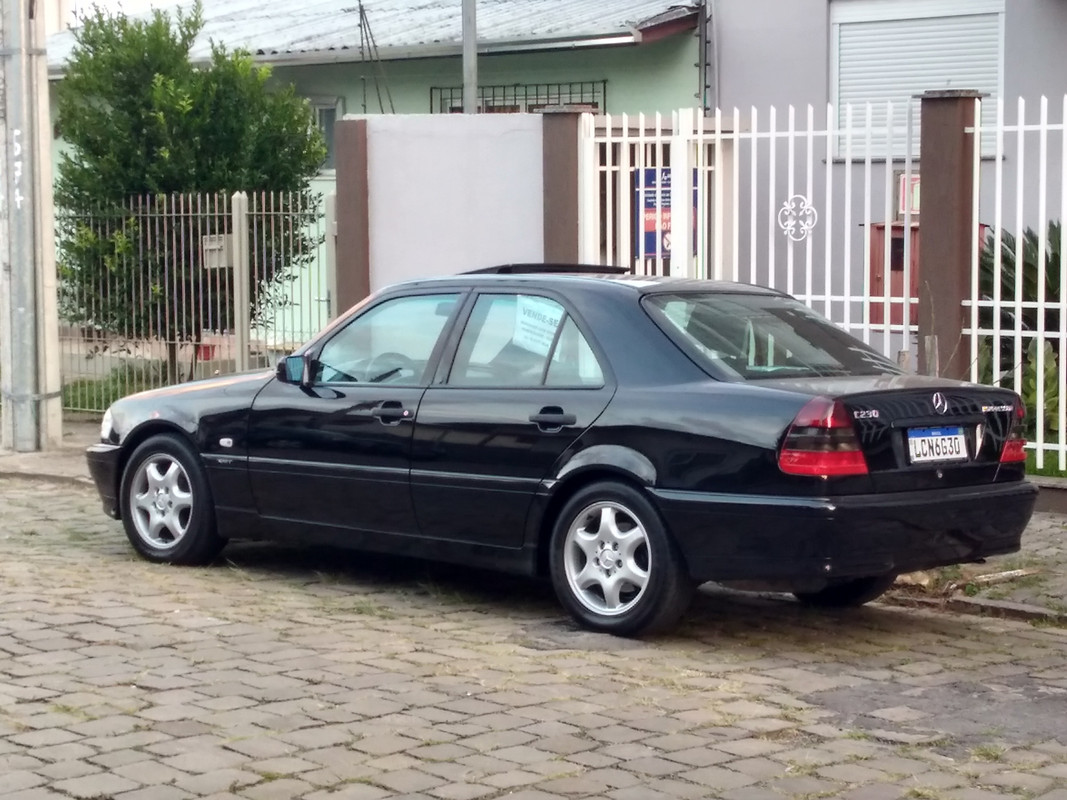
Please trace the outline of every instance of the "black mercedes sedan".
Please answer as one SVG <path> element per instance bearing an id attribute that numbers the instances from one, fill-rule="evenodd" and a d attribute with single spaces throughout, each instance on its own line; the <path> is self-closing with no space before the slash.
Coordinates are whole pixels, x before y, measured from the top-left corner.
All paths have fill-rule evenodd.
<path id="1" fill-rule="evenodd" d="M 899 573 L 1014 552 L 1033 509 L 1037 491 L 1024 477 L 1023 404 L 1006 389 L 908 374 L 795 299 L 757 286 L 612 274 L 535 264 L 394 285 L 359 304 L 271 371 L 216 378 L 133 395 L 116 402 L 104 417 L 101 442 L 87 451 L 90 469 L 108 514 L 121 519 L 133 547 L 148 560 L 181 564 L 209 563 L 230 538 L 269 538 L 341 546 L 548 576 L 563 606 L 580 624 L 597 631 L 633 636 L 670 626 L 684 612 L 697 585 L 707 581 L 762 581 L 818 606 L 857 606 L 884 593 Z"/>

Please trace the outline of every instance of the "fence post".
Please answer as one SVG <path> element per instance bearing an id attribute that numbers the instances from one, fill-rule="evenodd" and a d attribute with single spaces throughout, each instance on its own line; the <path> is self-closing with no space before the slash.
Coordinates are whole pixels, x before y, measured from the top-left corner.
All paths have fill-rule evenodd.
<path id="1" fill-rule="evenodd" d="M 235 338 L 235 369 L 240 372 L 250 369 L 250 286 L 248 196 L 244 191 L 233 193 L 231 200 L 231 219 L 233 272 L 234 332 Z"/>
<path id="2" fill-rule="evenodd" d="M 344 220 L 345 224 L 337 226 L 336 250 L 337 261 L 336 282 L 337 290 L 336 307 L 346 308 L 364 299 L 371 293 L 369 142 L 369 121 L 365 119 L 345 119 L 335 124 L 336 176 L 336 213 L 338 221 Z"/>
<path id="3" fill-rule="evenodd" d="M 973 127 L 975 120 L 975 99 L 982 95 L 972 90 L 928 91 L 921 96 L 921 136 L 922 218 L 919 230 L 919 372 L 934 375 L 933 369 L 946 377 L 968 380 L 972 357 L 971 337 L 962 335 L 968 319 L 963 303 L 969 299 L 972 248 L 977 244 L 973 225 L 974 147 L 981 146 L 966 129 Z"/>
<path id="4" fill-rule="evenodd" d="M 671 221 L 670 274 L 674 276 L 695 277 L 694 268 L 692 219 L 693 195 L 693 184 L 692 175 L 694 166 L 693 149 L 696 123 L 695 108 L 678 109 L 674 114 L 673 132 L 669 146 L 671 185 L 670 193 Z"/>
<path id="5" fill-rule="evenodd" d="M 593 114 L 586 112 L 579 117 L 578 132 L 577 184 L 578 194 L 578 261 L 585 264 L 600 264 L 599 178 L 596 135 L 596 119 Z M 546 235 L 552 209 L 544 208 Z M 549 254 L 546 247 L 546 260 Z"/>
<path id="6" fill-rule="evenodd" d="M 589 156 L 587 147 L 592 140 L 583 138 L 582 118 L 579 113 L 567 110 L 555 111 L 549 109 L 542 115 L 543 173 L 543 258 L 548 263 L 573 263 L 577 261 L 592 263 L 589 259 L 600 254 L 589 251 L 581 254 L 581 228 L 587 222 L 589 191 L 592 187 L 594 201 L 599 191 L 598 173 L 594 150 L 592 163 L 585 163 Z M 594 178 L 590 188 L 587 169 Z"/>

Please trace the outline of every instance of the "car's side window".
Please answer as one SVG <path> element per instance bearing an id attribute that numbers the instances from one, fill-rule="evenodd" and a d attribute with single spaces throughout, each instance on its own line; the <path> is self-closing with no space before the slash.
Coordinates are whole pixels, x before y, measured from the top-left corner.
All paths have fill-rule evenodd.
<path id="1" fill-rule="evenodd" d="M 568 316 L 560 332 L 546 376 L 546 386 L 601 386 L 604 382 L 603 372 L 591 348 L 572 318 Z"/>
<path id="2" fill-rule="evenodd" d="M 439 338 L 459 299 L 458 294 L 435 294 L 401 297 L 385 301 L 353 320 L 329 340 L 322 349 L 316 364 L 313 377 L 314 383 L 386 383 L 400 385 L 417 385 L 421 382 Z"/>
<path id="3" fill-rule="evenodd" d="M 448 383 L 457 386 L 529 387 L 545 385 L 564 386 L 599 385 L 603 383 L 603 374 L 590 347 L 562 306 L 554 300 L 531 295 L 495 294 L 480 296 L 476 302 L 459 343 Z"/>

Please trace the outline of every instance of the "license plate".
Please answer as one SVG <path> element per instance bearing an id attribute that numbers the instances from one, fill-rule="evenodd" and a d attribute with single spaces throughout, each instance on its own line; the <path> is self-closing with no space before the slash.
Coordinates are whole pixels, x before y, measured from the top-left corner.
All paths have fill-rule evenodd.
<path id="1" fill-rule="evenodd" d="M 917 428 L 908 430 L 908 444 L 911 463 L 922 463 L 956 461 L 963 461 L 968 459 L 965 437 L 961 427 L 942 427 L 940 428 Z"/>

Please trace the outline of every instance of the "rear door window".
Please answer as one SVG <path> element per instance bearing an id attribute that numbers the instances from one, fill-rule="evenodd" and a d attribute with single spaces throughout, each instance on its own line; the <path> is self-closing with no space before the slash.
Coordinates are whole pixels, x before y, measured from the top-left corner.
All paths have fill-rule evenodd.
<path id="1" fill-rule="evenodd" d="M 562 305 L 550 298 L 521 294 L 484 294 L 477 299 L 458 345 L 447 383 L 454 386 L 518 387 L 554 386 L 600 386 L 604 383 L 603 373 L 590 346 Z"/>

